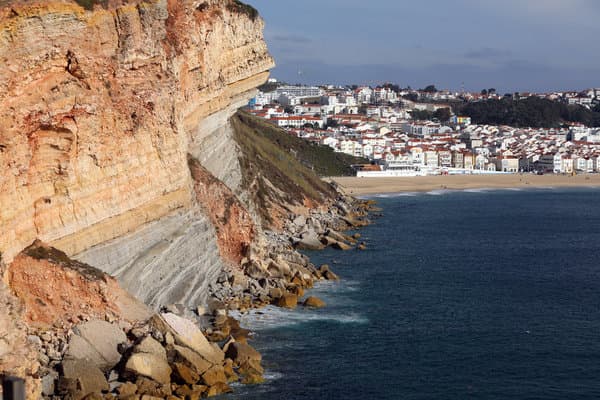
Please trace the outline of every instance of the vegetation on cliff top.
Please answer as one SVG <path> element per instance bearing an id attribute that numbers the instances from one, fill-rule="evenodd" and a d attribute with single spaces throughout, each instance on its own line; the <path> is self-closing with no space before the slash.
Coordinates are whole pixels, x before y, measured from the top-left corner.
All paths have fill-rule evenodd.
<path id="1" fill-rule="evenodd" d="M 108 0 L 75 0 L 77 4 L 78 4 L 87 10 L 93 11 L 94 5 L 96 5 L 97 4 L 106 9 L 108 6 Z"/>
<path id="2" fill-rule="evenodd" d="M 350 168 L 345 162 L 335 158 L 333 152 L 308 143 L 290 135 L 281 129 L 263 120 L 244 112 L 238 112 L 232 119 L 235 139 L 242 153 L 240 159 L 245 183 L 255 198 L 258 209 L 265 221 L 272 222 L 272 217 L 268 210 L 271 205 L 301 205 L 306 198 L 319 204 L 327 199 L 334 199 L 337 195 L 332 186 L 319 178 L 317 171 L 331 173 L 347 172 Z"/>
<path id="3" fill-rule="evenodd" d="M 258 11 L 253 7 L 238 0 L 232 0 L 227 6 L 229 11 L 247 15 L 250 19 L 254 21 L 259 15 Z"/>

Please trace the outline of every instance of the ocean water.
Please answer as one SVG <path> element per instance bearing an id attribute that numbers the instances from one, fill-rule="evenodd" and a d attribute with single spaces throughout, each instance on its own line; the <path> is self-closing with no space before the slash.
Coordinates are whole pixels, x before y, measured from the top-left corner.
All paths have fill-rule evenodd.
<path id="1" fill-rule="evenodd" d="M 385 215 L 361 232 L 368 244 L 368 251 L 339 252 L 331 250 L 309 253 L 315 263 L 328 263 L 344 279 L 339 283 L 323 283 L 310 293 L 327 301 L 325 309 L 287 311 L 271 308 L 242 317 L 242 323 L 256 331 L 252 344 L 262 352 L 268 383 L 256 386 L 235 386 L 236 393 L 226 398 L 247 399 L 600 399 L 600 189 L 544 189 L 528 190 L 474 190 L 458 192 L 438 191 L 420 194 L 385 195 L 378 198 Z"/>

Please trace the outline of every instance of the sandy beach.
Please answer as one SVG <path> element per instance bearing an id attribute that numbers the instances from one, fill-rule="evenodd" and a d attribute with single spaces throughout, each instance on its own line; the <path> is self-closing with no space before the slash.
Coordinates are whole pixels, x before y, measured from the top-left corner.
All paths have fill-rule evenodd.
<path id="1" fill-rule="evenodd" d="M 539 187 L 583 187 L 600 186 L 600 174 L 585 174 L 572 176 L 548 174 L 544 175 L 524 174 L 508 174 L 506 175 L 452 175 L 442 176 L 408 177 L 361 178 L 353 177 L 334 177 L 327 179 L 338 183 L 348 194 L 357 195 L 363 195 L 383 193 L 410 192 L 415 192 L 445 189 L 450 190 L 459 190 L 481 188 L 516 188 Z"/>

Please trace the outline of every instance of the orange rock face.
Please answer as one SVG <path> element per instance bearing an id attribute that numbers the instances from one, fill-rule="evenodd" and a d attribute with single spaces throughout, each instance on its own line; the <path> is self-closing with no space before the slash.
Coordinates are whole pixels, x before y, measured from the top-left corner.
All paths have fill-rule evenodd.
<path id="1" fill-rule="evenodd" d="M 187 150 L 201 120 L 244 96 L 265 80 L 273 63 L 262 37 L 263 21 L 234 9 L 230 0 L 149 0 L 125 3 L 110 1 L 108 9 L 85 10 L 73 1 L 53 1 L 1 2 L 0 8 L 0 139 L 0 251 L 4 260 L 9 262 L 24 248 L 38 238 L 70 254 L 76 254 L 94 245 L 122 235 L 178 209 L 190 207 L 193 196 L 187 162 Z"/>
<path id="2" fill-rule="evenodd" d="M 189 158 L 189 164 L 194 184 L 196 199 L 209 217 L 216 230 L 220 253 L 224 259 L 238 265 L 246 254 L 248 248 L 254 239 L 256 231 L 252 218 L 246 209 L 231 190 L 220 181 L 215 178 L 195 159 Z"/>
<path id="3" fill-rule="evenodd" d="M 121 288 L 115 279 L 87 265 L 69 259 L 64 253 L 37 242 L 18 255 L 8 267 L 8 285 L 24 305 L 23 319 L 29 326 L 41 328 L 58 327 L 67 327 L 90 318 L 104 319 L 106 316 L 133 321 L 147 319 L 150 314 L 149 310 Z"/>

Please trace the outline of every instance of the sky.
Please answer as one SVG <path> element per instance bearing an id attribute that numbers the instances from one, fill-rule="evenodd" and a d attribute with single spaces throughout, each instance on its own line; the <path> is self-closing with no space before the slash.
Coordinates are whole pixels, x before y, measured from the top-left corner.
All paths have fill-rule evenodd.
<path id="1" fill-rule="evenodd" d="M 471 91 L 494 87 L 500 93 L 527 91 L 581 90 L 600 86 L 600 0 L 244 0 L 258 9 L 265 21 L 265 38 L 277 64 L 271 76 L 290 83 L 325 84 L 360 84 L 374 85 L 387 82 L 397 83 L 404 87 L 421 88 L 433 83 L 439 89 L 459 90 L 463 87 Z"/>

